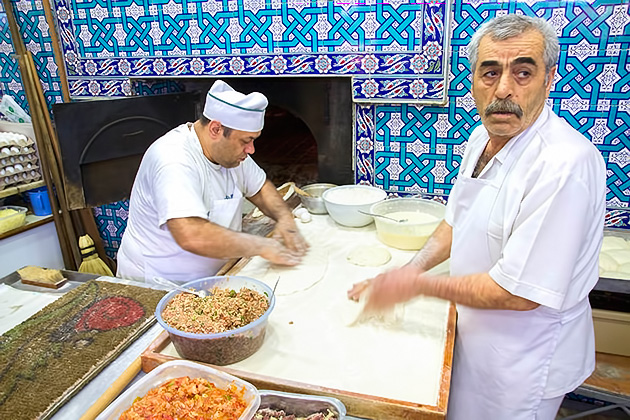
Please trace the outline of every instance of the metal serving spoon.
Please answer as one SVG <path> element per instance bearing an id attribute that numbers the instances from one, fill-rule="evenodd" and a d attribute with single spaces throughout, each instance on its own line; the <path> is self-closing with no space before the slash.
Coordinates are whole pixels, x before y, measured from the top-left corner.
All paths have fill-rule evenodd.
<path id="1" fill-rule="evenodd" d="M 407 219 L 397 219 L 387 216 L 376 214 L 371 213 L 360 210 L 358 210 L 360 213 L 371 216 L 376 217 L 384 218 L 385 219 L 399 223 L 407 222 L 409 220 Z"/>
<path id="2" fill-rule="evenodd" d="M 158 277 L 154 277 L 153 280 L 157 283 L 163 286 L 169 287 L 173 289 L 188 293 L 191 293 L 199 297 L 203 298 L 208 296 L 207 292 L 203 290 L 199 290 L 187 289 L 169 280 L 162 278 Z"/>

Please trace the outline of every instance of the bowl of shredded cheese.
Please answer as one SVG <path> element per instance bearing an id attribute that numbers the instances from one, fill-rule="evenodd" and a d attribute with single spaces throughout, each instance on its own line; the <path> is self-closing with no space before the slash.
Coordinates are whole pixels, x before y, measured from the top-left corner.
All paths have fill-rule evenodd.
<path id="1" fill-rule="evenodd" d="M 269 316 L 275 304 L 275 297 L 271 288 L 264 283 L 255 279 L 243 276 L 214 276 L 193 281 L 181 285 L 186 289 L 207 291 L 207 296 L 201 297 L 192 293 L 187 293 L 176 290 L 170 292 L 161 299 L 156 308 L 156 317 L 159 324 L 167 331 L 176 350 L 184 358 L 221 366 L 236 363 L 249 357 L 259 350 L 263 343 Z"/>
<path id="2" fill-rule="evenodd" d="M 2 206 L 0 209 L 0 234 L 4 233 L 17 228 L 24 225 L 26 217 L 27 208 L 18 206 Z"/>
<path id="3" fill-rule="evenodd" d="M 254 415 L 260 404 L 261 399 L 258 391 L 252 384 L 208 366 L 184 360 L 168 361 L 159 366 L 135 383 L 106 408 L 97 418 L 97 420 L 124 420 L 165 419 L 183 419 L 250 420 Z"/>

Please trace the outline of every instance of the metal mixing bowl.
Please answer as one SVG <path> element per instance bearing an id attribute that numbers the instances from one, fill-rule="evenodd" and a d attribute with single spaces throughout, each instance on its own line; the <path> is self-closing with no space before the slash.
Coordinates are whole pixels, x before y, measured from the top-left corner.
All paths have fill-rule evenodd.
<path id="1" fill-rule="evenodd" d="M 336 186 L 335 184 L 325 183 L 316 183 L 314 184 L 310 184 L 303 187 L 302 186 L 302 190 L 310 195 L 310 197 L 306 196 L 300 194 L 300 198 L 303 206 L 312 214 L 327 214 L 327 210 L 324 202 L 322 198 L 322 194 L 327 190 Z"/>

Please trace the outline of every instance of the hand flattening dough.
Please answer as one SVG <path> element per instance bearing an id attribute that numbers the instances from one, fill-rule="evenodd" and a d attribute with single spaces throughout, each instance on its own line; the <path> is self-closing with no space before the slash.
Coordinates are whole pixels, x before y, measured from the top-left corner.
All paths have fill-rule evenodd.
<path id="1" fill-rule="evenodd" d="M 391 254 L 387 249 L 376 246 L 360 246 L 355 248 L 348 254 L 347 259 L 352 264 L 359 266 L 367 266 L 374 267 L 383 265 L 387 263 L 391 260 Z"/>

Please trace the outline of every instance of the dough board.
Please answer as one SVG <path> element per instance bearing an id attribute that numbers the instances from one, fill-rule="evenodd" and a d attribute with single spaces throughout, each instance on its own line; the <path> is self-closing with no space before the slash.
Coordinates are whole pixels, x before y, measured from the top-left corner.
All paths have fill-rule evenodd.
<path id="1" fill-rule="evenodd" d="M 313 216 L 313 222 L 298 226 L 311 245 L 312 261 L 318 260 L 322 253 L 327 255 L 323 278 L 319 279 L 322 268 L 303 265 L 296 269 L 313 285 L 294 293 L 276 297 L 276 306 L 270 317 L 265 341 L 261 349 L 248 359 L 221 369 L 250 381 L 259 387 L 296 392 L 335 396 L 347 404 L 349 414 L 381 420 L 407 418 L 444 418 L 448 395 L 455 324 L 455 309 L 449 302 L 431 298 L 419 298 L 404 306 L 404 321 L 394 327 L 377 323 L 350 326 L 348 321 L 359 305 L 346 299 L 346 292 L 352 284 L 407 262 L 415 253 L 388 248 L 392 254 L 392 260 L 382 267 L 360 267 L 347 262 L 347 255 L 359 245 L 385 246 L 377 240 L 373 224 L 360 229 L 339 227 L 328 216 Z M 228 274 L 255 277 L 273 287 L 279 275 L 281 284 L 292 280 L 260 257 L 240 261 Z M 165 334 L 143 354 L 143 369 L 149 370 L 159 364 L 179 356 Z"/>

